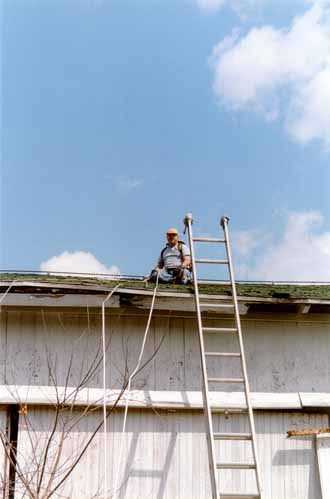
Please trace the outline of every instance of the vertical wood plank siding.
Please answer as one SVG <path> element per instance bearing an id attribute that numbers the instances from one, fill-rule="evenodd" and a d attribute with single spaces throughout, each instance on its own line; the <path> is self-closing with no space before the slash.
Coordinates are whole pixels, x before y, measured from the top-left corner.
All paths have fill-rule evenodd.
<path id="1" fill-rule="evenodd" d="M 316 436 L 316 445 L 318 464 L 320 479 L 322 493 L 322 497 L 330 497 L 330 483 L 329 479 L 330 459 L 330 435 L 322 433 Z"/>
<path id="2" fill-rule="evenodd" d="M 8 480 L 8 464 L 4 448 L 2 443 L 3 441 L 1 438 L 0 447 L 0 494 L 5 497 Z M 7 417 L 7 406 L 0 406 L 0 431 L 4 437 L 6 435 Z"/>
<path id="3" fill-rule="evenodd" d="M 210 495 L 207 455 L 203 418 L 201 412 L 183 411 L 171 412 L 163 410 L 157 413 L 141 410 L 132 410 L 129 414 L 126 434 L 122 438 L 121 429 L 123 411 L 118 410 L 109 420 L 107 439 L 109 462 L 109 498 L 114 491 L 110 489 L 114 482 L 115 473 L 119 473 L 120 499 L 208 499 Z M 256 417 L 257 436 L 266 495 L 266 499 L 321 499 L 314 437 L 286 438 L 286 430 L 319 427 L 329 424 L 327 415 L 313 414 L 269 412 L 257 412 Z M 58 497 L 70 497 L 83 499 L 103 495 L 103 435 L 101 431 L 63 488 Z M 18 452 L 21 468 L 32 474 L 36 468 L 32 458 L 44 449 L 46 437 L 50 430 L 54 415 L 53 411 L 36 407 L 28 412 L 30 433 L 23 417 L 20 421 Z M 66 438 L 60 464 L 61 472 L 57 474 L 55 482 L 74 460 L 95 426 L 103 415 L 99 414 L 84 418 Z M 222 471 L 221 491 L 256 491 L 255 479 L 252 471 Z M 217 442 L 216 452 L 221 460 L 236 462 L 251 460 L 251 442 Z M 246 421 L 240 414 L 228 417 L 219 414 L 216 419 L 216 430 L 229 431 L 247 431 Z M 119 449 L 123 444 L 123 460 L 119 463 Z M 18 484 L 17 497 L 22 489 Z M 56 440 L 60 439 L 60 430 L 56 435 Z M 54 457 L 51 450 L 49 464 Z M 48 466 L 46 472 L 51 472 Z"/>
<path id="4" fill-rule="evenodd" d="M 122 411 L 118 410 L 109 420 L 107 439 L 109 459 L 109 487 L 113 486 L 121 442 L 124 446 L 124 459 L 120 467 L 121 499 L 205 499 L 210 497 L 209 479 L 203 416 L 200 411 L 134 410 L 129 411 L 127 434 L 121 439 Z M 53 385 L 51 371 L 58 385 L 65 385 L 66 377 L 70 386 L 77 384 L 95 358 L 100 354 L 101 324 L 100 312 L 47 310 L 34 311 L 3 311 L 1 318 L 0 384 L 33 385 Z M 303 318 L 304 322 L 294 321 L 285 318 L 276 321 L 264 320 L 243 321 L 243 332 L 246 349 L 248 370 L 252 391 L 279 392 L 330 392 L 330 331 L 329 322 Z M 267 499 L 321 499 L 314 441 L 312 437 L 286 438 L 287 429 L 329 426 L 328 415 L 312 414 L 256 411 L 256 426 Z M 156 317 L 153 321 L 143 361 L 148 361 L 158 347 L 157 355 L 140 371 L 133 384 L 133 388 L 148 390 L 200 390 L 201 382 L 196 324 L 194 319 Z M 106 323 L 109 346 L 107 358 L 107 382 L 109 388 L 121 388 L 125 372 L 132 370 L 137 360 L 146 323 L 147 316 L 132 317 L 108 315 Z M 91 446 L 58 496 L 62 498 L 87 499 L 103 495 L 103 432 L 97 434 Z M 55 413 L 51 407 L 29 407 L 28 417 L 33 429 L 33 442 L 24 417 L 20 415 L 19 438 L 18 444 L 20 464 L 28 470 L 31 465 L 32 442 L 41 453 Z M 102 417 L 99 410 L 92 415 L 83 418 L 65 439 L 63 454 L 63 468 L 67 467 Z M 254 490 L 253 473 L 248 471 L 225 471 L 221 487 L 222 491 Z M 249 442 L 220 442 L 216 443 L 220 460 L 249 459 Z M 216 420 L 216 430 L 245 431 L 244 418 L 238 415 L 227 418 L 219 415 Z M 222 340 L 209 336 L 206 348 L 221 351 L 235 351 L 234 339 L 223 336 Z M 210 375 L 222 376 L 224 367 L 228 376 L 238 374 L 233 364 L 237 360 L 226 360 L 216 372 L 214 364 L 210 366 Z M 88 386 L 102 388 L 102 370 L 100 367 Z M 221 325 L 230 327 L 231 322 L 224 319 Z M 228 391 L 240 388 L 228 386 Z M 210 320 L 209 325 L 220 325 Z M 16 495 L 20 499 L 19 488 Z"/>
<path id="5" fill-rule="evenodd" d="M 0 335 L 1 348 L 0 367 L 0 384 L 51 385 L 48 361 L 56 371 L 58 385 L 64 385 L 70 361 L 69 384 L 73 385 L 81 380 L 82 375 L 100 351 L 101 324 L 99 315 L 56 311 L 39 312 L 5 312 L 6 320 L 2 319 Z M 246 350 L 248 372 L 252 391 L 269 392 L 330 392 L 330 323 L 288 321 L 243 321 L 243 331 Z M 155 318 L 152 323 L 143 361 L 147 361 L 160 345 L 157 354 L 134 379 L 133 388 L 156 390 L 200 390 L 201 382 L 196 324 L 194 319 L 168 318 Z M 108 388 L 121 388 L 125 372 L 133 369 L 137 360 L 146 323 L 147 317 L 107 316 L 108 359 Z M 235 351 L 235 339 L 226 335 L 208 335 L 205 349 L 217 351 Z M 228 377 L 237 375 L 237 359 L 223 359 L 220 367 L 215 368 L 216 360 L 211 359 L 209 371 L 210 375 L 221 376 L 226 373 Z M 101 368 L 88 386 L 102 387 Z M 228 386 L 229 391 L 241 390 L 239 386 Z M 223 320 L 221 325 L 230 326 L 229 320 Z M 216 325 L 215 321 L 209 321 L 209 325 Z"/>

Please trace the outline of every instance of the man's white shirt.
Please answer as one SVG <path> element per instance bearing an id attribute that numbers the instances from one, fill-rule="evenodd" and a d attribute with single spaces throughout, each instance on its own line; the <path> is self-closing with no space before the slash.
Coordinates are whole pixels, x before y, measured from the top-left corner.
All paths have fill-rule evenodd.
<path id="1" fill-rule="evenodd" d="M 162 253 L 162 258 L 160 258 L 159 263 L 163 263 L 165 268 L 176 268 L 181 266 L 182 265 L 182 261 L 181 254 L 178 248 L 178 244 L 177 243 L 174 247 L 170 247 L 168 244 L 166 248 Z M 183 257 L 191 255 L 189 249 L 185 244 L 181 244 L 182 251 L 182 255 Z"/>

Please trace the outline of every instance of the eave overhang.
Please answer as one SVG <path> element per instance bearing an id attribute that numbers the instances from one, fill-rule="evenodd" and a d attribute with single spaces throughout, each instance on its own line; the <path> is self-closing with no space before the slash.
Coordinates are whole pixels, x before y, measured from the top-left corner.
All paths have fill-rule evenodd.
<path id="1" fill-rule="evenodd" d="M 154 289 L 153 284 L 144 285 L 141 281 L 131 282 L 117 280 L 107 281 L 83 280 L 78 283 L 67 281 L 63 277 L 61 281 L 47 282 L 42 279 L 24 279 L 23 275 L 19 280 L 0 279 L 0 306 L 5 307 L 101 307 L 104 300 L 114 286 L 120 285 L 106 304 L 107 308 L 149 309 Z M 291 313 L 305 315 L 312 311 L 320 313 L 330 314 L 330 285 L 324 285 L 322 292 L 322 297 L 314 296 L 315 291 L 311 285 L 300 287 L 282 284 L 277 290 L 275 285 L 262 284 L 246 285 L 248 293 L 244 294 L 244 284 L 239 284 L 238 302 L 241 316 L 253 312 Z M 172 287 L 167 286 L 158 288 L 156 299 L 155 310 L 194 312 L 195 308 L 193 288 L 180 286 Z M 200 298 L 213 303 L 231 303 L 231 297 L 230 286 L 221 285 L 207 286 L 206 292 L 201 288 Z M 219 309 L 218 314 L 229 315 L 224 309 Z M 216 314 L 215 310 L 205 308 L 206 312 Z M 273 296 L 264 296 L 270 294 L 271 290 Z"/>

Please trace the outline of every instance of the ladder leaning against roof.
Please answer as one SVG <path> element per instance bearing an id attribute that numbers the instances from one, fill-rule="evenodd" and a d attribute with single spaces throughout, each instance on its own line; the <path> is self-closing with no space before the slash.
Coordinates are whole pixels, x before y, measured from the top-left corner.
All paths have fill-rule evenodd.
<path id="1" fill-rule="evenodd" d="M 206 425 L 208 454 L 212 495 L 212 499 L 263 499 L 260 472 L 260 467 L 257 454 L 256 436 L 247 373 L 240 320 L 228 233 L 228 217 L 222 217 L 220 222 L 225 238 L 193 237 L 192 230 L 193 219 L 191 214 L 187 214 L 184 220 L 185 227 L 188 232 L 191 255 L 199 338 L 203 386 L 203 402 Z M 248 418 L 250 433 L 216 433 L 213 429 L 213 415 L 215 411 L 211 408 L 209 393 L 209 383 L 221 383 L 225 384 L 238 383 L 243 385 L 244 389 L 246 406 L 243 410 Z M 200 298 L 196 267 L 197 263 L 203 264 L 205 263 L 225 265 L 228 267 L 231 289 L 231 303 L 228 303 L 229 298 L 225 297 L 226 303 L 207 303 Z M 254 470 L 256 479 L 257 492 L 251 493 L 244 492 L 240 493 L 228 493 L 220 492 L 220 484 L 217 478 L 217 470 L 236 470 Z M 253 462 L 217 462 L 215 440 L 251 440 Z M 236 378 L 208 377 L 207 361 L 209 357 L 214 358 L 239 358 L 241 365 L 241 376 Z M 204 327 L 203 323 L 202 312 L 203 307 L 224 309 L 232 308 L 235 319 L 235 328 Z M 204 341 L 206 334 L 217 334 L 231 333 L 237 336 L 239 347 L 239 352 L 213 352 L 205 351 Z M 227 258 L 223 260 L 217 260 L 201 258 L 195 258 L 194 242 L 213 243 L 224 243 L 226 250 Z M 226 413 L 231 413 L 231 408 L 226 406 Z"/>

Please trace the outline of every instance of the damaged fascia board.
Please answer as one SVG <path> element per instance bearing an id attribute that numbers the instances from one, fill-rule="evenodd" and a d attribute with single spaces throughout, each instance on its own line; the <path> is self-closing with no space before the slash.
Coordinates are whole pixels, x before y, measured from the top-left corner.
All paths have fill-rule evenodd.
<path id="1" fill-rule="evenodd" d="M 23 281 L 18 281 L 14 286 L 24 287 L 28 286 L 37 288 L 50 289 L 56 289 L 58 294 L 63 288 L 63 293 L 54 295 L 49 294 L 35 293 L 13 293 L 9 292 L 2 305 L 31 306 L 66 306 L 77 307 L 82 306 L 99 307 L 106 296 L 111 290 L 109 287 L 84 285 L 46 283 Z M 296 304 L 298 313 L 308 314 L 311 304 L 330 304 L 330 300 L 324 300 L 312 298 L 303 298 L 295 299 L 285 298 L 253 297 L 240 295 L 238 299 L 240 314 L 245 315 L 250 304 L 271 303 L 275 304 L 284 303 Z M 194 296 L 192 293 L 157 290 L 156 309 L 160 310 L 164 310 L 168 309 L 180 311 L 195 311 Z M 153 289 L 138 289 L 122 288 L 120 286 L 113 296 L 106 305 L 108 307 L 119 308 L 119 296 L 132 296 L 131 304 L 139 308 L 149 308 L 151 303 L 151 298 L 153 293 Z M 200 299 L 213 300 L 223 300 L 224 302 L 231 303 L 231 297 L 227 295 L 200 294 Z M 99 291 L 103 295 L 95 294 L 86 295 L 79 293 L 79 290 L 88 291 Z M 76 290 L 76 294 L 65 294 L 65 289 Z M 233 314 L 232 312 L 224 309 L 218 309 L 219 313 Z M 204 310 L 214 313 L 216 312 L 214 308 Z"/>
<path id="2" fill-rule="evenodd" d="M 60 294 L 42 293 L 8 293 L 0 306 L 25 306 L 32 307 L 36 306 L 51 307 L 100 307 L 108 294 L 109 290 L 103 294 L 75 294 L 71 293 L 65 294 L 65 292 Z M 170 298 L 160 295 L 156 301 L 156 309 L 166 310 L 170 308 L 174 310 L 195 310 L 193 298 L 191 295 L 186 295 L 186 298 L 182 298 L 180 294 Z M 151 297 L 148 293 L 146 296 L 134 293 L 128 293 L 129 298 L 127 306 L 133 306 L 138 308 L 149 309 L 151 304 Z M 115 293 L 105 304 L 106 308 L 118 308 L 126 304 L 120 305 L 120 297 L 126 296 L 126 293 Z"/>
<path id="3" fill-rule="evenodd" d="M 30 287 L 50 289 L 58 289 L 56 290 L 65 289 L 82 290 L 99 291 L 110 292 L 111 288 L 107 286 L 97 285 L 96 284 L 84 283 L 75 284 L 71 283 L 54 282 L 50 282 L 28 281 L 30 280 L 22 281 L 0 281 L 1 286 L 5 285 L 9 287 L 14 283 L 14 287 Z M 113 287 L 117 286 L 117 281 L 113 281 L 114 284 Z"/>
<path id="4" fill-rule="evenodd" d="M 58 291 L 66 289 L 77 290 L 77 294 L 79 294 L 79 290 L 109 293 L 113 287 L 117 286 L 117 284 L 120 284 L 120 280 L 116 281 L 112 281 L 113 286 L 112 287 L 101 285 L 87 283 L 81 283 L 77 284 L 71 283 L 53 282 L 31 281 L 27 280 L 23 281 L 0 281 L 0 285 L 10 286 L 15 282 L 14 287 L 31 287 L 49 289 L 55 289 Z M 330 300 L 315 298 L 287 298 L 265 297 L 238 295 L 238 300 L 247 303 L 286 303 L 306 305 L 321 304 L 330 305 Z M 185 298 L 192 299 L 195 295 L 190 292 L 178 292 L 158 289 L 157 296 L 162 297 Z M 120 293 L 138 295 L 152 296 L 154 289 L 139 289 L 119 287 L 115 294 Z M 201 293 L 199 298 L 216 299 L 231 299 L 230 295 L 225 295 L 205 294 Z"/>
<path id="5" fill-rule="evenodd" d="M 195 312 L 195 302 L 192 297 L 188 298 L 177 297 L 173 298 L 165 297 L 161 297 L 161 299 L 155 302 L 155 310 L 169 310 L 176 311 Z M 151 297 L 139 297 L 132 300 L 131 304 L 138 308 L 146 309 L 150 308 L 151 302 Z M 220 314 L 233 315 L 233 309 L 222 308 L 222 307 L 216 309 L 212 307 L 203 306 L 203 312 L 212 312 L 212 314 Z M 239 302 L 239 311 L 241 315 L 245 315 L 248 310 L 248 306 Z M 226 305 L 227 304 L 232 303 L 227 301 Z"/>
<path id="6" fill-rule="evenodd" d="M 8 293 L 7 295 L 1 304 L 1 306 L 7 306 L 50 307 L 101 307 L 107 295 L 93 295 L 71 294 L 52 295 L 48 294 L 14 293 Z M 119 296 L 112 296 L 105 304 L 105 308 L 120 308 L 120 303 Z"/>
<path id="7" fill-rule="evenodd" d="M 271 298 L 251 297 L 239 296 L 238 301 L 239 311 L 240 315 L 246 315 L 251 304 L 265 304 L 269 303 L 276 304 L 286 303 L 297 305 L 297 314 L 308 314 L 311 304 L 330 304 L 330 301 L 311 299 L 285 299 Z M 166 310 L 195 312 L 195 304 L 194 295 L 187 293 L 175 293 L 159 291 L 156 296 L 155 309 L 160 310 Z M 148 309 L 151 305 L 152 291 L 142 290 L 122 289 L 120 287 L 116 293 L 122 296 L 133 297 L 127 302 L 138 308 Z M 232 303 L 231 297 L 227 295 L 214 295 L 200 294 L 200 299 L 205 300 L 208 302 L 219 301 L 219 303 Z M 232 315 L 233 311 L 229 309 L 217 309 L 210 307 L 209 308 L 203 307 L 203 311 L 221 314 Z"/>
<path id="8" fill-rule="evenodd" d="M 305 303 L 301 304 L 297 304 L 297 313 L 305 315 L 309 313 L 311 306 L 311 304 L 308 304 Z"/>
<path id="9" fill-rule="evenodd" d="M 238 302 L 242 302 L 247 305 L 252 304 L 264 303 L 283 304 L 298 304 L 306 305 L 321 304 L 330 305 L 330 300 L 319 299 L 315 298 L 280 298 L 249 296 L 237 295 Z M 157 301 L 157 297 L 179 298 L 194 300 L 194 294 L 181 292 L 180 293 L 160 290 L 157 292 L 156 299 Z M 153 289 L 149 290 L 143 290 L 123 288 L 119 288 L 116 292 L 117 293 L 129 294 L 145 296 L 153 296 Z M 227 295 L 200 294 L 200 299 L 215 300 L 226 300 L 231 303 L 231 296 Z"/>
<path id="10" fill-rule="evenodd" d="M 100 307 L 107 295 L 102 293 L 102 295 L 88 294 L 53 294 L 33 293 L 8 293 L 0 306 L 13 306 L 32 307 L 36 306 L 51 307 Z M 116 292 L 106 303 L 106 308 L 132 307 L 150 310 L 152 296 L 139 293 L 127 293 L 122 291 L 120 293 Z M 194 297 L 190 295 L 177 294 L 169 296 L 167 292 L 166 296 L 160 294 L 156 297 L 155 306 L 155 310 L 166 310 L 195 312 L 195 304 Z M 217 309 L 210 307 L 204 307 L 203 311 L 215 314 L 220 314 L 233 315 L 233 309 L 221 308 Z M 242 316 L 247 314 L 250 305 L 253 300 L 246 301 L 241 298 L 238 302 L 239 311 Z M 222 303 L 231 303 L 228 297 L 212 296 L 202 296 L 209 301 L 219 300 L 222 299 Z M 127 303 L 121 302 L 120 297 L 127 297 Z M 258 300 L 261 304 L 264 300 Z"/>

